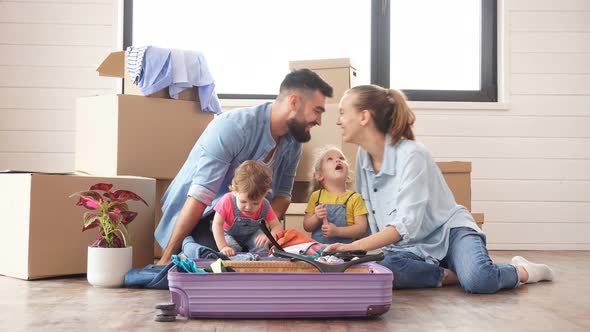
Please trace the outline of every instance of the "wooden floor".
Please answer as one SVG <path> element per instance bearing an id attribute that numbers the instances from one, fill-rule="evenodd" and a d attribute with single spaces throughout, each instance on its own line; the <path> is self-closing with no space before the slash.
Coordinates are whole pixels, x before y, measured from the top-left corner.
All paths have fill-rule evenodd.
<path id="1" fill-rule="evenodd" d="M 544 262 L 552 266 L 556 274 L 557 281 L 524 286 L 492 295 L 472 295 L 464 293 L 459 286 L 433 289 L 394 291 L 392 309 L 381 317 L 369 319 L 257 320 L 188 320 L 181 318 L 171 323 L 160 323 L 153 320 L 155 303 L 169 301 L 169 292 L 161 290 L 102 289 L 89 286 L 84 278 L 70 278 L 35 281 L 26 281 L 0 276 L 0 331 L 97 331 L 101 330 L 120 331 L 283 331 L 495 331 L 590 331 L 590 252 L 563 251 L 545 252 L 538 251 L 524 252 L 495 251 L 490 254 L 497 262 L 508 262 L 512 256 L 519 254 L 533 261 Z"/>

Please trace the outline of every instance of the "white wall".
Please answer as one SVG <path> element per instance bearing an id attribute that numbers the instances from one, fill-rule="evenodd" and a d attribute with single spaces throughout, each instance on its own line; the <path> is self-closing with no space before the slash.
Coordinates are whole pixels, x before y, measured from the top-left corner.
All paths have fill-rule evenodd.
<path id="1" fill-rule="evenodd" d="M 417 123 L 416 129 L 419 139 L 429 147 L 438 160 L 471 160 L 473 164 L 473 210 L 485 213 L 486 222 L 484 228 L 488 236 L 488 246 L 493 249 L 590 249 L 590 121 L 590 0 L 507 0 L 499 2 L 505 6 L 500 13 L 502 25 L 503 94 L 506 107 L 468 104 L 456 107 L 452 104 L 432 106 L 416 103 Z M 110 93 L 116 89 L 112 79 L 97 77 L 94 68 L 115 44 L 115 8 L 110 0 L 46 1 L 0 1 L 0 169 L 30 169 L 60 171 L 73 169 L 74 131 L 73 109 L 75 96 Z"/>
<path id="2" fill-rule="evenodd" d="M 77 96 L 114 93 L 116 83 L 113 79 L 99 78 L 95 69 L 102 59 L 114 46 L 114 9 L 113 0 L 74 0 L 52 1 L 44 0 L 22 1 L 0 1 L 0 169 L 35 170 L 39 171 L 60 172 L 72 171 L 74 167 L 74 103 Z"/>
<path id="3" fill-rule="evenodd" d="M 430 148 L 437 160 L 469 160 L 473 162 L 472 184 L 473 210 L 486 213 L 484 229 L 488 236 L 488 248 L 496 249 L 590 249 L 590 149 L 590 0 L 505 0 L 504 4 L 504 49 L 507 107 L 503 110 L 487 110 L 417 109 L 417 137 Z"/>

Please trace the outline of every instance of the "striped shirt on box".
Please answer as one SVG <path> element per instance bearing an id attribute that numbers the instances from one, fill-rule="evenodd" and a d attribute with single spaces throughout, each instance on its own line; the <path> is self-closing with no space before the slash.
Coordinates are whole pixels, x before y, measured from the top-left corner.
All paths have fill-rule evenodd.
<path id="1" fill-rule="evenodd" d="M 141 47 L 137 47 L 129 46 L 126 51 L 127 59 L 127 71 L 131 81 L 133 84 L 137 84 L 137 83 L 141 77 L 142 73 L 142 69 L 143 59 L 146 51 L 148 47 L 146 46 Z"/>

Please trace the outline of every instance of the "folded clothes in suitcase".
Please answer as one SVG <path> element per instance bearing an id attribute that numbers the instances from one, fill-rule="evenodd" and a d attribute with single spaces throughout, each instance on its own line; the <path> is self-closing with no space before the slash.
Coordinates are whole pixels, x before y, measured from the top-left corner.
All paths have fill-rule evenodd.
<path id="1" fill-rule="evenodd" d="M 391 306 L 393 277 L 392 272 L 387 268 L 372 262 L 353 265 L 344 272 L 335 272 L 321 273 L 308 263 L 291 261 L 226 261 L 224 265 L 232 267 L 236 272 L 200 274 L 182 273 L 174 267 L 167 273 L 172 302 L 176 304 L 178 314 L 191 318 L 259 318 L 354 317 L 375 316 L 387 312 Z M 197 266 L 203 268 L 211 264 L 212 260 L 195 260 Z"/>

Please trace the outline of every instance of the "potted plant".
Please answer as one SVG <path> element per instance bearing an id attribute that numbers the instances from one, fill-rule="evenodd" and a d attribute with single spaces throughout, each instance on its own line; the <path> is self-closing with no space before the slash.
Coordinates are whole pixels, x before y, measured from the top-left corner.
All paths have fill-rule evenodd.
<path id="1" fill-rule="evenodd" d="M 89 209 L 83 215 L 83 231 L 95 228 L 100 229 L 93 244 L 88 247 L 87 274 L 88 282 L 94 286 L 105 287 L 117 287 L 124 285 L 124 276 L 132 268 L 132 248 L 129 244 L 129 235 L 126 226 L 136 218 L 138 212 L 130 211 L 127 202 L 131 200 L 140 201 L 148 206 L 145 200 L 131 191 L 121 190 L 111 191 L 113 184 L 98 183 L 91 186 L 89 190 L 73 193 L 70 197 L 79 196 L 79 201 L 75 204 Z"/>

